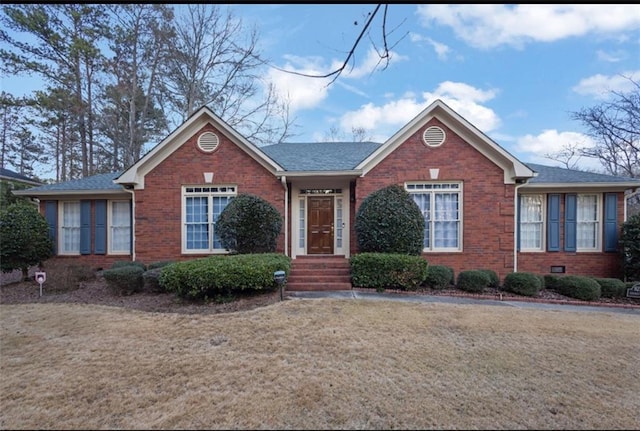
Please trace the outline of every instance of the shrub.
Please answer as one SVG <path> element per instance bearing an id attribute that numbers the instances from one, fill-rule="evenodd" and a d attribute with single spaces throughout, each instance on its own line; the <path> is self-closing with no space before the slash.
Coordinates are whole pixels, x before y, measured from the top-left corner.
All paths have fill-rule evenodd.
<path id="1" fill-rule="evenodd" d="M 122 295 L 128 295 L 140 291 L 142 288 L 144 283 L 143 278 L 144 269 L 137 265 L 126 265 L 102 271 L 103 272 L 103 276 L 108 285 L 113 291 Z"/>
<path id="2" fill-rule="evenodd" d="M 622 280 L 614 278 L 595 278 L 595 281 L 600 285 L 601 291 L 601 297 L 609 298 L 622 297 L 626 296 L 626 285 Z"/>
<path id="3" fill-rule="evenodd" d="M 620 242 L 623 259 L 623 269 L 626 280 L 640 280 L 640 214 L 635 214 L 627 219 L 627 221 L 622 224 L 621 231 Z"/>
<path id="4" fill-rule="evenodd" d="M 53 242 L 49 237 L 49 230 L 47 222 L 34 205 L 22 203 L 16 203 L 0 210 L 0 270 L 5 273 L 18 269 L 22 271 L 22 277 L 25 281 L 29 279 L 28 271 L 31 266 L 38 265 L 53 255 Z"/>
<path id="5" fill-rule="evenodd" d="M 447 266 L 441 265 L 430 265 L 428 268 L 427 275 L 424 283 L 423 284 L 429 287 L 436 289 L 443 289 L 448 287 L 454 283 L 454 273 L 453 269 Z"/>
<path id="6" fill-rule="evenodd" d="M 499 277 L 496 272 L 490 269 L 479 269 L 477 270 L 486 273 L 489 277 L 490 281 L 488 285 L 488 287 L 496 287 L 496 288 L 500 286 L 500 281 Z"/>
<path id="7" fill-rule="evenodd" d="M 354 227 L 356 234 L 359 253 L 382 253 L 420 255 L 423 249 L 425 220 L 420 209 L 411 196 L 404 188 L 398 185 L 391 185 L 372 193 L 364 199 L 356 214 Z"/>
<path id="8" fill-rule="evenodd" d="M 462 290 L 469 292 L 482 292 L 483 289 L 488 286 L 491 281 L 488 275 L 484 272 L 477 270 L 467 270 L 461 272 L 458 276 L 457 283 L 457 287 Z"/>
<path id="9" fill-rule="evenodd" d="M 544 284 L 545 288 L 552 290 L 556 290 L 556 287 L 561 276 L 559 276 L 552 274 L 546 274 L 543 276 L 544 280 Z"/>
<path id="10" fill-rule="evenodd" d="M 159 279 L 162 269 L 162 267 L 156 267 L 146 271 L 142 274 L 143 278 L 143 286 L 142 288 L 144 291 L 156 293 L 164 292 L 164 290 L 160 284 Z"/>
<path id="11" fill-rule="evenodd" d="M 275 271 L 284 270 L 287 277 L 290 271 L 290 257 L 281 254 L 271 253 L 259 254 L 232 255 L 213 256 L 181 262 L 172 263 L 162 268 L 159 279 L 159 284 L 166 291 L 175 293 L 181 297 L 189 299 L 204 299 L 218 297 L 246 290 L 259 291 L 274 291 L 278 286 L 273 277 Z"/>
<path id="12" fill-rule="evenodd" d="M 115 269 L 129 266 L 133 266 L 141 268 L 143 271 L 147 269 L 145 264 L 139 261 L 116 261 L 112 264 L 111 269 Z"/>
<path id="13" fill-rule="evenodd" d="M 161 268 L 168 265 L 172 263 L 174 263 L 174 261 L 159 261 L 157 262 L 153 262 L 147 265 L 147 270 L 155 269 L 157 268 Z"/>
<path id="14" fill-rule="evenodd" d="M 584 276 L 568 275 L 563 277 L 559 277 L 556 286 L 556 291 L 561 294 L 574 298 L 588 301 L 600 299 L 601 295 L 601 289 L 599 284 L 594 279 Z"/>
<path id="15" fill-rule="evenodd" d="M 262 253 L 276 252 L 277 241 L 282 225 L 282 217 L 276 208 L 268 202 L 259 197 L 248 194 L 240 194 L 233 199 L 229 203 L 221 213 L 216 224 L 216 228 L 222 244 L 227 250 L 241 254 Z"/>
<path id="16" fill-rule="evenodd" d="M 360 253 L 350 258 L 350 265 L 352 285 L 356 287 L 374 288 L 379 291 L 389 288 L 409 290 L 416 290 L 424 281 L 427 275 L 428 269 L 428 264 L 426 260 L 419 256 L 410 256 L 405 254 L 383 253 Z"/>
<path id="17" fill-rule="evenodd" d="M 516 272 L 507 274 L 504 281 L 504 289 L 511 292 L 521 295 L 533 297 L 533 296 L 537 296 L 542 287 L 541 277 L 535 274 L 526 272 Z"/>

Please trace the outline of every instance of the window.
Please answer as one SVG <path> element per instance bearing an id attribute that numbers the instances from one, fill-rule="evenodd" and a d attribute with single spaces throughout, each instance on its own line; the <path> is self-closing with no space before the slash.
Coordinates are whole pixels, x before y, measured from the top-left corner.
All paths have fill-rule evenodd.
<path id="1" fill-rule="evenodd" d="M 461 183 L 407 183 L 405 188 L 411 195 L 423 213 L 425 222 L 423 251 L 461 251 Z"/>
<path id="2" fill-rule="evenodd" d="M 68 201 L 66 202 L 61 202 L 60 209 L 60 231 L 59 235 L 60 239 L 60 254 L 80 254 L 81 214 L 80 208 L 81 206 L 79 201 Z"/>
<path id="3" fill-rule="evenodd" d="M 183 187 L 183 251 L 188 253 L 221 252 L 225 250 L 216 231 L 215 225 L 220 215 L 229 202 L 236 194 L 236 186 L 209 186 L 205 187 Z"/>
<path id="4" fill-rule="evenodd" d="M 599 207 L 599 197 L 595 194 L 577 194 L 577 201 L 576 234 L 577 246 L 577 250 L 582 251 L 597 250 L 599 247 L 599 229 L 600 223 L 599 216 L 600 212 Z"/>
<path id="5" fill-rule="evenodd" d="M 520 244 L 521 250 L 543 250 L 543 235 L 544 195 L 522 195 L 520 199 Z"/>
<path id="6" fill-rule="evenodd" d="M 121 253 L 126 254 L 130 253 L 131 235 L 131 224 L 130 201 L 111 201 L 109 215 L 110 219 L 109 224 L 109 252 L 115 254 Z"/>

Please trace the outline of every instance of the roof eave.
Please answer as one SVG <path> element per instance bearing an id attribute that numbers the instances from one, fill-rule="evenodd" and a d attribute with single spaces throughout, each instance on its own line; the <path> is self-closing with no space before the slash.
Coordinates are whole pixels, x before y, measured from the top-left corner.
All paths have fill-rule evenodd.
<path id="1" fill-rule="evenodd" d="M 623 191 L 630 188 L 640 188 L 640 182 L 584 182 L 580 183 L 526 183 L 521 189 L 602 189 Z"/>
<path id="2" fill-rule="evenodd" d="M 92 195 L 90 196 L 99 195 L 119 195 L 128 194 L 124 188 L 118 190 L 114 189 L 82 190 L 54 190 L 38 191 L 34 192 L 29 189 L 11 191 L 13 194 L 19 196 L 38 197 L 43 196 L 47 197 L 56 196 L 71 196 Z"/>
<path id="3" fill-rule="evenodd" d="M 320 176 L 324 177 L 335 176 L 344 176 L 357 177 L 362 175 L 363 171 L 359 169 L 357 170 L 331 171 L 286 171 L 278 173 L 279 176 L 294 177 L 316 177 Z"/>

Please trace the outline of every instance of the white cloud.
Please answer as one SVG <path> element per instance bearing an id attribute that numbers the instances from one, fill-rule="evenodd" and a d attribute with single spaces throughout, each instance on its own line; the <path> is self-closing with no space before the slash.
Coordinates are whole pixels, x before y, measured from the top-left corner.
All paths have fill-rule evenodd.
<path id="1" fill-rule="evenodd" d="M 416 33 L 410 33 L 410 40 L 413 42 L 423 43 L 428 45 L 432 47 L 438 59 L 443 61 L 447 60 L 452 51 L 448 45 L 438 42 L 428 37 L 424 37 Z"/>
<path id="2" fill-rule="evenodd" d="M 417 13 L 426 28 L 433 23 L 450 27 L 459 37 L 472 46 L 480 48 L 491 48 L 502 45 L 510 45 L 520 49 L 526 42 L 549 42 L 590 33 L 611 34 L 633 30 L 640 28 L 640 5 L 606 4 L 588 5 L 584 4 L 544 5 L 525 4 L 515 5 L 493 4 L 465 4 L 461 5 L 438 4 L 434 5 L 418 5 Z"/>
<path id="3" fill-rule="evenodd" d="M 553 160 L 545 156 L 557 154 L 565 148 L 571 147 L 577 149 L 594 147 L 595 143 L 589 136 L 575 132 L 560 132 L 550 129 L 544 131 L 538 135 L 526 135 L 517 139 L 514 148 L 521 155 L 520 159 L 529 162 L 553 166 L 564 166 L 561 162 Z M 576 167 L 584 169 L 600 169 L 601 166 L 598 160 L 582 157 L 575 157 L 570 160 L 577 163 Z"/>
<path id="4" fill-rule="evenodd" d="M 598 74 L 581 80 L 572 90 L 578 94 L 592 96 L 598 99 L 605 99 L 611 96 L 611 92 L 626 93 L 632 91 L 637 88 L 632 81 L 636 82 L 640 81 L 640 70 L 634 71 L 626 71 L 617 75 L 609 76 Z"/>
<path id="5" fill-rule="evenodd" d="M 386 66 L 386 59 L 381 59 L 376 49 L 370 48 L 367 52 L 364 61 L 359 61 L 356 52 L 340 76 L 346 78 L 357 79 L 373 73 L 381 67 Z M 389 53 L 389 66 L 403 60 L 408 60 L 408 56 L 403 56 L 395 52 L 391 51 Z M 336 70 L 342 67 L 344 63 L 344 59 L 333 59 L 330 69 L 331 71 Z"/>
<path id="6" fill-rule="evenodd" d="M 499 126 L 500 120 L 494 111 L 479 104 L 494 99 L 497 92 L 493 90 L 483 90 L 477 89 L 467 84 L 445 81 L 438 86 L 434 92 L 424 92 L 419 99 L 410 93 L 406 94 L 399 99 L 390 101 L 380 106 L 369 103 L 343 115 L 339 123 L 342 131 L 350 131 L 354 128 L 364 128 L 379 141 L 386 140 L 404 126 L 436 99 L 440 99 L 468 121 L 485 133 L 495 129 Z"/>

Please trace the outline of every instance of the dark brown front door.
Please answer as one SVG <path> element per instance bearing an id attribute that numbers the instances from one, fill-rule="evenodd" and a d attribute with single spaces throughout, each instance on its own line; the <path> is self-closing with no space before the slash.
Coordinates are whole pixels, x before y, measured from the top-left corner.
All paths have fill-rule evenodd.
<path id="1" fill-rule="evenodd" d="M 307 254 L 333 254 L 334 208 L 334 197 L 308 197 L 308 247 Z"/>

